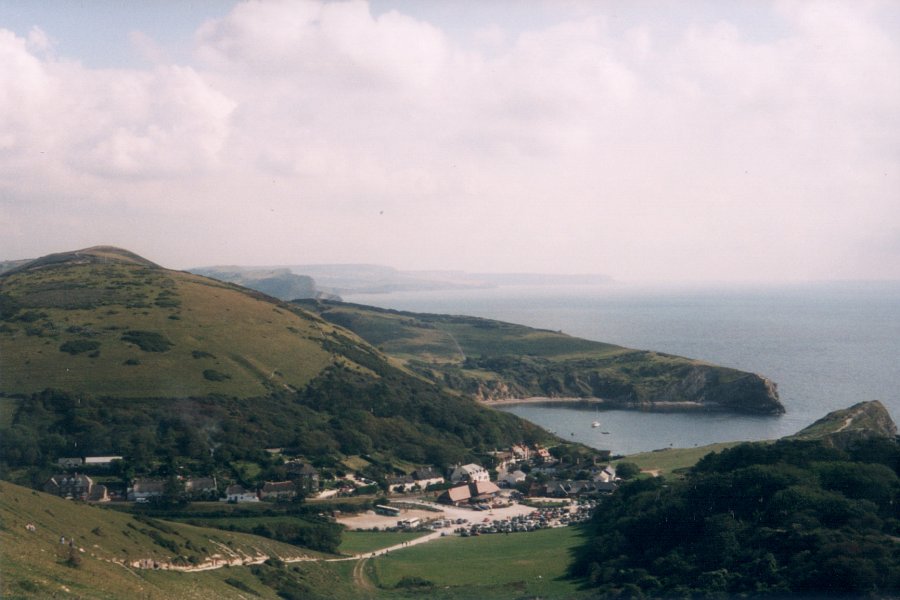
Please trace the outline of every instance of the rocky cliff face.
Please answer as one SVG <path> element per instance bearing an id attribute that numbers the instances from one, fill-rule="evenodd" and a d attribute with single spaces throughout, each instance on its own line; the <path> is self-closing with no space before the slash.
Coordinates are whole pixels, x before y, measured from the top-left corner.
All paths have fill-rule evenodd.
<path id="1" fill-rule="evenodd" d="M 625 409 L 669 411 L 690 410 L 724 411 L 757 414 L 783 414 L 785 410 L 779 399 L 776 385 L 771 381 L 756 374 L 744 373 L 735 376 L 735 372 L 708 365 L 698 364 L 687 369 L 678 377 L 668 377 L 648 385 L 647 381 L 638 381 L 605 371 L 572 370 L 560 375 L 538 374 L 531 378 L 519 377 L 490 380 L 461 380 L 467 382 L 454 381 L 450 384 L 474 395 L 477 400 L 485 402 L 531 397 L 564 398 L 591 398 L 601 400 L 606 406 Z"/>
<path id="2" fill-rule="evenodd" d="M 895 437 L 898 431 L 895 423 L 882 403 L 877 401 L 871 401 L 861 402 L 849 408 L 832 412 L 788 439 L 798 439 L 821 440 L 827 444 L 839 448 L 845 448 L 856 441 L 873 437 Z"/>

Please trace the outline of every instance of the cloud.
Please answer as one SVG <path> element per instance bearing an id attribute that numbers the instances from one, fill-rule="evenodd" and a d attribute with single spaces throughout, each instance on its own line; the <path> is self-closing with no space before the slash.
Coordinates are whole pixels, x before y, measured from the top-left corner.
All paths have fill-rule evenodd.
<path id="1" fill-rule="evenodd" d="M 60 57 L 43 32 L 21 38 L 0 30 L 0 202 L 13 220 L 25 213 L 10 203 L 33 202 L 32 216 L 51 205 L 57 211 L 92 211 L 106 233 L 123 224 L 143 223 L 145 244 L 171 248 L 169 263 L 382 262 L 402 267 L 610 272 L 621 278 L 737 278 L 900 277 L 900 261 L 885 261 L 884 244 L 866 260 L 866 239 L 892 236 L 898 222 L 900 123 L 900 47 L 887 28 L 896 10 L 888 4 L 782 2 L 760 6 L 757 23 L 719 8 L 674 25 L 635 9 L 580 2 L 539 28 L 495 21 L 474 27 L 470 38 L 398 10 L 375 14 L 366 2 L 289 1 L 240 2 L 225 16 L 205 22 L 194 34 L 194 59 L 187 65 L 166 64 L 164 48 L 137 31 L 131 41 L 150 50 L 151 67 L 97 70 Z M 199 241 L 188 232 L 193 221 L 216 233 Z M 544 3 L 542 15 L 560 5 Z"/>

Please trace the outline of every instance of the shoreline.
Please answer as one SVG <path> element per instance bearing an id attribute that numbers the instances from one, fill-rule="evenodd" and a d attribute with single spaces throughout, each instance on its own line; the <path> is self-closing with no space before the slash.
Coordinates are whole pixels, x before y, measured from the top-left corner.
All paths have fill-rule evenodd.
<path id="1" fill-rule="evenodd" d="M 508 398 L 496 400 L 480 400 L 479 403 L 488 407 L 500 407 L 522 405 L 545 405 L 566 406 L 575 408 L 582 407 L 596 407 L 611 410 L 619 410 L 649 412 L 691 412 L 695 411 L 712 412 L 731 412 L 726 407 L 690 401 L 677 402 L 667 401 L 654 402 L 644 405 L 625 403 L 600 398 L 586 397 L 545 397 L 538 396 L 525 398 Z"/>

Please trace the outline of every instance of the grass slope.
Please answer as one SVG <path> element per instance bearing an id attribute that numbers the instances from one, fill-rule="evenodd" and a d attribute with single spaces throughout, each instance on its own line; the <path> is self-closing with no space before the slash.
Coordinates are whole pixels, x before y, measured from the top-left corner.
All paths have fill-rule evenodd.
<path id="1" fill-rule="evenodd" d="M 117 599 L 129 597 L 174 598 L 246 598 L 247 594 L 224 581 L 229 578 L 243 580 L 263 598 L 277 598 L 276 592 L 251 576 L 248 567 L 234 567 L 202 572 L 185 573 L 130 568 L 121 564 L 143 559 L 170 563 L 175 556 L 182 556 L 181 564 L 204 563 L 216 554 L 219 561 L 231 557 L 267 555 L 290 559 L 319 557 L 318 553 L 255 536 L 155 520 L 140 520 L 130 515 L 65 500 L 0 481 L 0 595 L 4 598 L 43 598 L 64 592 L 67 598 Z M 71 566 L 69 540 L 74 540 L 77 566 Z M 26 529 L 27 523 L 36 526 L 33 532 Z M 59 543 L 62 536 L 68 540 L 66 544 Z M 297 563 L 305 566 L 319 563 Z"/>
<path id="2" fill-rule="evenodd" d="M 334 361 L 331 353 L 322 346 L 333 327 L 305 313 L 254 292 L 187 273 L 166 270 L 126 256 L 120 261 L 107 249 L 92 261 L 29 264 L 2 276 L 3 322 L 0 326 L 0 369 L 4 374 L 1 391 L 7 394 L 32 393 L 48 387 L 120 397 L 183 397 L 219 394 L 240 397 L 262 396 L 277 390 L 301 388 Z"/>
<path id="3" fill-rule="evenodd" d="M 380 586 L 383 597 L 476 598 L 509 599 L 518 598 L 578 598 L 587 596 L 581 591 L 582 581 L 567 578 L 566 574 L 574 549 L 583 542 L 581 528 L 567 527 L 523 534 L 503 535 L 489 535 L 473 538 L 447 537 L 423 545 L 397 551 L 370 561 L 373 566 L 370 575 Z M 408 583 L 414 578 L 426 581 L 430 585 L 403 587 L 404 577 Z"/>

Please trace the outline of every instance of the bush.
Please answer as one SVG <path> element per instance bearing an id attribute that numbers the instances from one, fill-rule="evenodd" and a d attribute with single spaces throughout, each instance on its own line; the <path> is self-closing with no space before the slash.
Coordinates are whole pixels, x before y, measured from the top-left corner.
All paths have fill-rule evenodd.
<path id="1" fill-rule="evenodd" d="M 395 586 L 395 588 L 402 589 L 433 587 L 433 583 L 429 580 L 416 576 L 404 576 Z"/>
<path id="2" fill-rule="evenodd" d="M 100 342 L 92 340 L 71 340 L 63 343 L 59 348 L 60 352 L 66 352 L 73 355 L 97 350 L 100 346 Z"/>
<path id="3" fill-rule="evenodd" d="M 241 581 L 230 577 L 225 579 L 225 583 L 242 591 L 256 596 L 260 595 L 254 590 Z"/>
<path id="4" fill-rule="evenodd" d="M 121 335 L 121 340 L 127 342 L 135 344 L 142 350 L 148 352 L 164 352 L 169 350 L 174 344 L 162 335 L 155 332 L 130 330 Z"/>
<path id="5" fill-rule="evenodd" d="M 211 381 L 222 381 L 232 378 L 228 375 L 224 374 L 212 369 L 205 369 L 203 373 L 204 378 Z"/>

